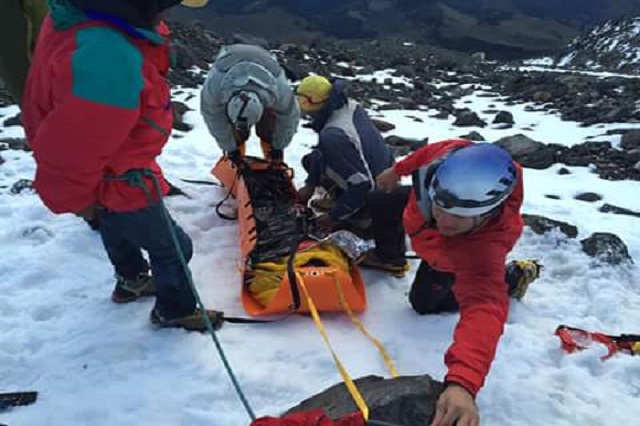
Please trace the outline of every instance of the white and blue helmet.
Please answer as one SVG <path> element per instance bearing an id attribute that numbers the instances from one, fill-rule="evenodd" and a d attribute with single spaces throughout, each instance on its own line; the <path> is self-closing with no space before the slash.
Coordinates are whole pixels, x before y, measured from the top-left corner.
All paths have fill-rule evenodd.
<path id="1" fill-rule="evenodd" d="M 264 110 L 261 99 L 255 92 L 247 90 L 241 90 L 231 96 L 226 105 L 226 112 L 229 119 L 234 126 L 239 127 L 251 127 L 258 123 L 262 117 Z"/>
<path id="2" fill-rule="evenodd" d="M 428 196 L 431 202 L 448 213 L 459 216 L 470 217 L 486 214 L 502 204 L 513 191 L 517 183 L 517 174 L 516 167 L 510 154 L 505 150 L 490 143 L 477 143 L 453 152 L 441 163 L 433 175 L 430 183 L 424 182 L 428 186 Z"/>

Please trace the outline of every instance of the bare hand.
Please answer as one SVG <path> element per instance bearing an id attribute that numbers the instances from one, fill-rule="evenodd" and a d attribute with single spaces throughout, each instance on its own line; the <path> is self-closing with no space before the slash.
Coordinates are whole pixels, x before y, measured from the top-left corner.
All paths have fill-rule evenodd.
<path id="1" fill-rule="evenodd" d="M 390 191 L 398 187 L 400 178 L 396 173 L 393 166 L 388 168 L 381 173 L 376 177 L 376 184 L 378 188 L 385 190 Z"/>
<path id="2" fill-rule="evenodd" d="M 436 405 L 436 411 L 434 419 L 431 426 L 453 426 L 454 424 L 458 426 L 479 426 L 480 423 L 478 410 L 472 395 L 462 386 L 455 384 L 449 384 L 445 391 L 441 394 Z"/>
<path id="3" fill-rule="evenodd" d="M 298 190 L 298 200 L 302 205 L 306 206 L 313 195 L 315 190 L 315 186 L 304 185 L 306 186 L 304 186 Z"/>

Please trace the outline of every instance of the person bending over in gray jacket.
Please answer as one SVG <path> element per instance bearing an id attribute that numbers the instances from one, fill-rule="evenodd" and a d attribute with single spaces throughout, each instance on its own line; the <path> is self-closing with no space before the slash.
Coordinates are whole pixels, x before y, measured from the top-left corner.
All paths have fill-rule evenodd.
<path id="1" fill-rule="evenodd" d="M 215 60 L 202 88 L 201 101 L 201 112 L 210 132 L 222 150 L 234 161 L 245 155 L 245 144 L 250 135 L 252 126 L 256 126 L 256 133 L 260 139 L 263 152 L 267 159 L 278 161 L 283 160 L 283 151 L 289 144 L 297 129 L 300 113 L 296 98 L 278 61 L 270 52 L 258 46 L 241 44 L 234 44 L 222 48 Z"/>

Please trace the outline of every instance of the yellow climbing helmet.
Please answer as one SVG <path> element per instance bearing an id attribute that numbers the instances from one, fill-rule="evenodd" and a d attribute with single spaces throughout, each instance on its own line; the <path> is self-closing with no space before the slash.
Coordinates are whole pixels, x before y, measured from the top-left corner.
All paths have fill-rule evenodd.
<path id="1" fill-rule="evenodd" d="M 194 8 L 198 8 L 206 6 L 209 1 L 210 0 L 184 0 L 180 3 L 184 6 Z"/>
<path id="2" fill-rule="evenodd" d="M 312 75 L 304 78 L 296 89 L 296 94 L 301 110 L 307 113 L 311 113 L 316 112 L 323 108 L 330 95 L 332 88 L 331 82 L 325 77 L 317 75 Z"/>

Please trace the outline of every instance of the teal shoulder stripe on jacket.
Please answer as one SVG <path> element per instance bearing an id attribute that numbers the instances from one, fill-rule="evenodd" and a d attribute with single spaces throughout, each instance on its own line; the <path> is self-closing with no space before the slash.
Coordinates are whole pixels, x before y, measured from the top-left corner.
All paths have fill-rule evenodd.
<path id="1" fill-rule="evenodd" d="M 144 59 L 139 49 L 121 33 L 105 27 L 89 27 L 78 31 L 76 35 L 76 48 L 72 58 L 73 91 L 74 95 L 89 101 L 127 109 L 136 109 L 139 105 L 140 94 L 144 86 L 142 68 Z"/>

